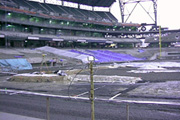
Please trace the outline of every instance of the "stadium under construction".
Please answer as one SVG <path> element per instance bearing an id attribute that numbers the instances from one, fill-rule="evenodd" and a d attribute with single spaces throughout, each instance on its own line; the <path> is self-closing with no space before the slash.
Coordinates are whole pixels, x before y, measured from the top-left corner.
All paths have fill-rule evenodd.
<path id="1" fill-rule="evenodd" d="M 5 120 L 12 118 L 17 120 L 24 119 L 31 117 L 38 119 L 65 120 L 90 120 L 90 113 L 93 120 L 115 120 L 119 119 L 136 120 L 180 120 L 180 52 L 180 30 L 170 30 L 166 28 L 162 28 L 157 22 L 157 0 L 0 0 L 0 93 L 1 97 L 0 102 L 0 119 Z M 152 21 L 140 23 L 131 22 L 130 18 L 134 17 L 134 11 L 138 5 L 147 15 Z M 113 5 L 117 3 L 121 19 L 116 18 L 112 12 Z M 144 7 L 144 3 L 150 4 L 150 7 Z M 138 14 L 139 20 L 145 17 Z M 131 3 L 131 8 L 127 13 L 126 11 Z"/>

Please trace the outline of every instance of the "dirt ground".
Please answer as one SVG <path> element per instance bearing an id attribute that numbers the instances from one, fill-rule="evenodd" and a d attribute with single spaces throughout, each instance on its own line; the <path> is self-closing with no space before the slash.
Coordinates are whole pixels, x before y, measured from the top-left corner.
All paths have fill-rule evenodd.
<path id="1" fill-rule="evenodd" d="M 179 73 L 180 68 L 179 67 L 175 68 L 170 67 L 163 71 L 163 70 L 156 72 L 157 70 L 153 69 L 152 68 L 150 72 L 130 72 L 128 71 L 133 71 L 140 70 L 139 68 L 135 67 L 123 66 L 122 68 L 122 63 L 120 67 L 116 67 L 112 65 L 96 65 L 96 67 L 94 67 L 94 76 L 95 82 L 99 82 L 106 83 L 107 85 L 113 82 L 117 82 L 119 84 L 127 84 L 127 82 L 130 86 L 132 83 L 135 84 L 141 84 L 136 87 L 136 88 L 129 91 L 127 95 L 129 96 L 150 97 L 176 98 L 174 99 L 180 98 L 180 71 Z M 44 79 L 47 80 L 43 82 L 41 81 L 26 82 L 26 81 L 22 82 L 21 80 L 15 81 L 12 78 L 11 81 L 8 80 L 10 77 L 13 78 L 12 75 L 5 76 L 3 75 L 0 76 L 0 88 L 3 89 L 7 88 L 8 89 L 18 89 L 34 91 L 40 91 L 57 92 L 67 88 L 69 84 L 89 83 L 89 70 L 87 69 L 84 70 L 80 69 L 76 69 L 74 70 L 70 71 L 66 70 L 69 75 L 69 79 L 64 79 L 64 82 L 59 82 L 59 80 L 51 80 Z M 178 70 L 174 72 L 168 72 L 165 70 Z M 59 76 L 55 78 L 58 79 L 63 76 Z"/>

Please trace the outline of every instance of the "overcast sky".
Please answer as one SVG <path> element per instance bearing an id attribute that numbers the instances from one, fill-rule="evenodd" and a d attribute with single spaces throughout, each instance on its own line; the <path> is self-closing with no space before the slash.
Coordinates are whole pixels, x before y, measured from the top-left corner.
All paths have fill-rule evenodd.
<path id="1" fill-rule="evenodd" d="M 163 27 L 168 27 L 170 29 L 180 29 L 180 0 L 158 0 L 158 4 L 157 8 L 158 12 L 158 25 L 161 25 Z M 146 23 L 151 23 L 153 22 L 151 18 L 144 12 L 143 8 L 139 5 L 138 4 L 132 15 L 128 20 L 128 22 L 137 23 L 143 23 L 148 22 Z M 119 20 L 120 23 L 121 21 L 120 10 L 118 9 L 119 3 L 117 2 L 112 6 L 111 11 Z M 153 4 L 150 3 L 152 2 L 145 2 L 147 3 L 142 3 L 143 6 L 152 13 L 153 12 Z M 126 13 L 130 12 L 133 8 L 135 4 L 129 4 L 125 9 Z M 150 14 L 152 15 L 154 14 Z"/>

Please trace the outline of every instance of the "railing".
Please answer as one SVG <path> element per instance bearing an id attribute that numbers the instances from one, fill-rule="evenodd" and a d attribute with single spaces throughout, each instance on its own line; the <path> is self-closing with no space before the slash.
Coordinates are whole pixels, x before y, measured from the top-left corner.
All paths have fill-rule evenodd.
<path id="1" fill-rule="evenodd" d="M 50 113 L 49 113 L 50 111 L 49 106 L 50 108 L 49 99 L 49 98 L 53 98 L 66 99 L 73 100 L 73 99 L 75 100 L 90 101 L 90 98 L 85 97 L 69 96 L 56 95 L 50 94 L 41 93 L 25 91 L 15 90 L 0 89 L 0 92 L 5 92 L 3 93 L 7 94 L 9 93 L 10 95 L 17 94 L 30 95 L 41 96 L 46 98 L 46 119 L 49 120 L 50 120 Z M 152 101 L 135 100 L 122 100 L 108 99 L 98 98 L 93 99 L 96 101 L 107 102 L 116 104 L 121 103 L 125 103 L 126 105 L 126 120 L 129 120 L 130 113 L 129 111 L 130 107 L 130 103 L 139 104 L 148 104 L 163 105 L 180 106 L 180 103 L 178 102 L 172 102 L 154 101 L 150 100 Z"/>

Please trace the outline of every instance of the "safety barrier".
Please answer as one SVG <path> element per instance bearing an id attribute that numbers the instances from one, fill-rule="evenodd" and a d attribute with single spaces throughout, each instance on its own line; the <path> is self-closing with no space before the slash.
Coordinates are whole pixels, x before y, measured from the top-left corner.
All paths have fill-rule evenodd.
<path id="1" fill-rule="evenodd" d="M 30 95 L 41 96 L 46 98 L 46 119 L 49 120 L 50 120 L 50 111 L 49 107 L 50 109 L 49 99 L 52 98 L 66 99 L 73 100 L 73 99 L 76 100 L 86 101 L 90 101 L 90 98 L 84 97 L 70 96 L 66 96 L 58 95 L 48 94 L 33 92 L 26 91 L 14 90 L 0 89 L 0 92 L 4 92 L 5 94 L 9 94 L 8 93 L 12 95 L 13 94 L 17 94 Z M 104 102 L 108 102 L 116 104 L 121 103 L 125 103 L 126 105 L 126 120 L 129 120 L 130 118 L 130 105 L 131 103 L 138 104 L 148 104 L 163 105 L 180 106 L 180 103 L 178 102 L 171 102 L 155 101 L 151 101 L 135 100 L 122 100 L 108 99 L 98 98 L 93 99 L 96 101 Z"/>

